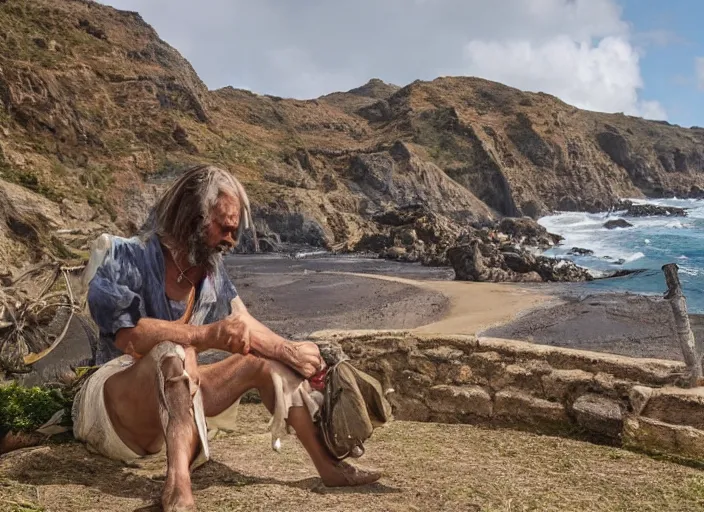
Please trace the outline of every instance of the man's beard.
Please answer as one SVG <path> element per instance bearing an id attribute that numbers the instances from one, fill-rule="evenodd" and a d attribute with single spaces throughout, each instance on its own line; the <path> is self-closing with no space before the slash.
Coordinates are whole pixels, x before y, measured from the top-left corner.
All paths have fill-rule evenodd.
<path id="1" fill-rule="evenodd" d="M 222 243 L 214 248 L 209 247 L 206 242 L 203 232 L 192 235 L 189 240 L 189 249 L 188 258 L 191 265 L 204 267 L 208 270 L 214 269 L 222 259 L 224 254 L 233 248 L 227 243 Z"/>

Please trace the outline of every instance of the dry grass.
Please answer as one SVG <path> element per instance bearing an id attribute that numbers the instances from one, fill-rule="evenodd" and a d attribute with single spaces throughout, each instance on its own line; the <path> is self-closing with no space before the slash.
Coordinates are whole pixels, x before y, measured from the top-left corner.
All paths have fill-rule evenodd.
<path id="1" fill-rule="evenodd" d="M 196 472 L 193 481 L 199 510 L 215 511 L 256 510 L 296 511 L 310 508 L 337 511 L 418 510 L 535 511 L 696 511 L 704 509 L 704 472 L 622 450 L 563 439 L 505 430 L 488 430 L 470 426 L 396 422 L 376 432 L 362 463 L 385 469 L 385 476 L 379 484 L 354 490 L 323 490 L 300 445 L 292 438 L 286 441 L 281 455 L 271 451 L 262 406 L 243 405 L 239 431 L 212 441 L 214 460 Z M 33 449 L 0 458 L 0 511 L 105 511 L 134 510 L 155 511 L 163 479 L 163 459 L 158 457 L 131 469 L 87 453 L 79 443 Z"/>

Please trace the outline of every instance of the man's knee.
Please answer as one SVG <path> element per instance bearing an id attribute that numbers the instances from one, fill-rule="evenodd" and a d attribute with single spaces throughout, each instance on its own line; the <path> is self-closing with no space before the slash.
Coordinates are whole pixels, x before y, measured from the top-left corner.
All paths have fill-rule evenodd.
<path id="1" fill-rule="evenodd" d="M 152 359 L 156 370 L 162 404 L 167 410 L 175 408 L 179 410 L 190 409 L 193 397 L 198 387 L 197 375 L 191 375 L 187 370 L 188 355 L 183 347 L 171 342 L 162 342 L 154 347 L 147 356 Z M 197 369 L 192 369 L 190 373 L 196 373 Z M 168 411 L 162 411 L 163 414 Z"/>

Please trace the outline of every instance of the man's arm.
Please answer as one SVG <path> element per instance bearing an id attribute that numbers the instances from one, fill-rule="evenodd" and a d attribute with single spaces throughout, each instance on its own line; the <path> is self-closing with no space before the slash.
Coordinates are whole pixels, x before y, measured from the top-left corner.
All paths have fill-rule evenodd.
<path id="1" fill-rule="evenodd" d="M 240 298 L 237 297 L 231 301 L 232 313 L 224 319 L 214 323 L 202 326 L 196 326 L 142 317 L 135 327 L 119 329 L 115 338 L 116 345 L 123 353 L 145 355 L 160 342 L 168 340 L 183 346 L 195 348 L 198 352 L 209 349 L 219 349 L 234 353 L 246 354 L 252 352 L 263 357 L 279 361 L 291 367 L 306 377 L 310 377 L 319 371 L 323 363 L 317 345 L 310 342 L 292 342 L 275 333 L 252 316 L 247 310 Z"/>
<path id="2" fill-rule="evenodd" d="M 209 326 L 196 326 L 169 321 L 143 317 L 138 322 L 136 326 L 129 328 L 122 328 L 115 334 L 115 346 L 126 354 L 137 354 L 141 356 L 145 355 L 155 346 L 159 343 L 168 340 L 180 345 L 194 347 L 198 352 L 212 348 L 220 348 L 214 346 L 214 340 L 207 336 Z"/>
<path id="3" fill-rule="evenodd" d="M 231 302 L 232 314 L 222 322 L 226 325 L 230 322 L 244 325 L 246 342 L 252 352 L 264 357 L 282 362 L 300 373 L 307 378 L 313 376 L 323 367 L 324 363 L 317 345 L 311 342 L 294 342 L 286 339 L 275 333 L 251 315 L 238 295 Z"/>

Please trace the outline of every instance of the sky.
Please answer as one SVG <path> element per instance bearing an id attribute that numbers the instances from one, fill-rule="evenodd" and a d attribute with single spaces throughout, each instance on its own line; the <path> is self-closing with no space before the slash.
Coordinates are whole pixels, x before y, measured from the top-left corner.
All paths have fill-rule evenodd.
<path id="1" fill-rule="evenodd" d="M 478 76 L 530 91 L 551 93 L 576 107 L 605 112 L 619 112 L 686 126 L 704 126 L 704 31 L 700 29 L 704 13 L 704 0 L 197 0 L 102 0 L 115 8 L 136 11 L 188 60 L 211 90 L 229 85 L 276 96 L 306 99 L 358 87 L 374 77 L 398 85 L 450 75 Z"/>

